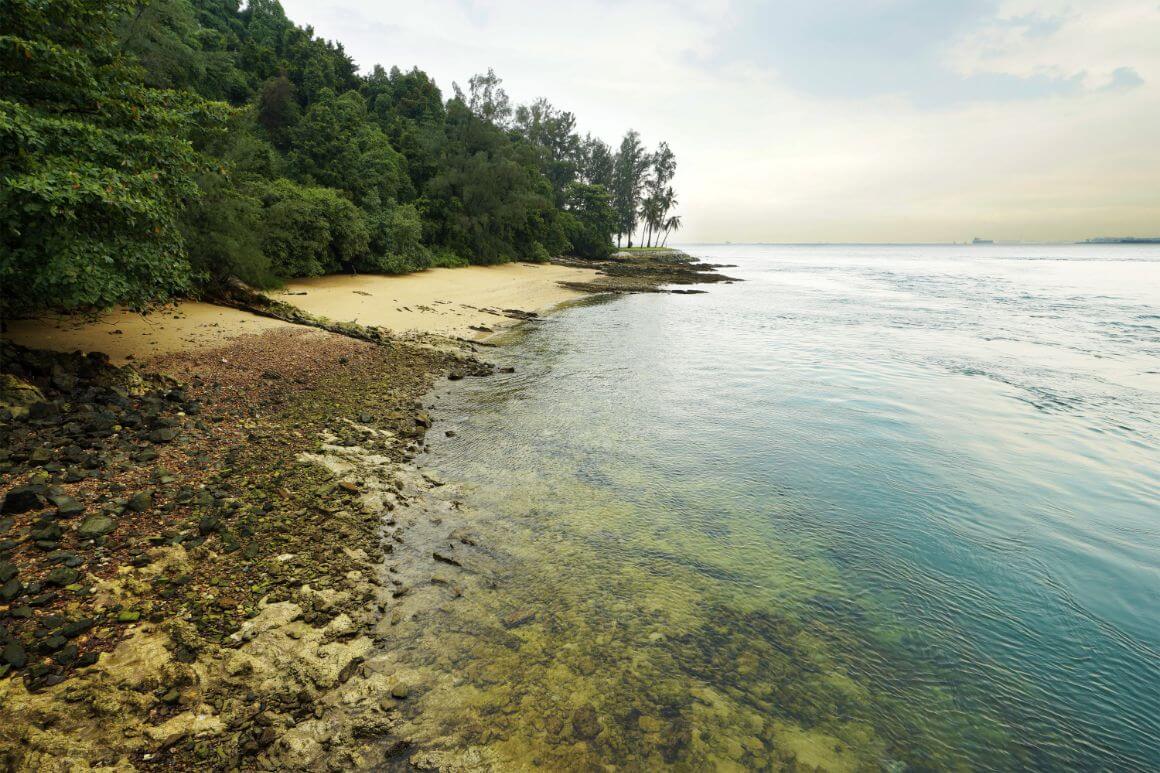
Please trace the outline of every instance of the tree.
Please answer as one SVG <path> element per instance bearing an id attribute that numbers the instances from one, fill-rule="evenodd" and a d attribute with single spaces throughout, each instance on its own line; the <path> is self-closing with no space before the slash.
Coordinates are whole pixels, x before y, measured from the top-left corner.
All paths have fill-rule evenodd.
<path id="1" fill-rule="evenodd" d="M 610 147 L 599 138 L 595 138 L 588 134 L 581 144 L 579 168 L 579 176 L 581 181 L 588 184 L 603 186 L 608 191 L 613 190 L 614 181 L 615 158 Z"/>
<path id="2" fill-rule="evenodd" d="M 545 99 L 540 97 L 531 106 L 520 106 L 516 112 L 515 125 L 520 134 L 537 149 L 542 170 L 552 185 L 556 206 L 563 207 L 565 203 L 565 190 L 577 177 L 581 153 L 581 141 L 574 131 L 576 120 L 572 113 L 558 110 Z"/>
<path id="3" fill-rule="evenodd" d="M 644 177 L 649 164 L 649 158 L 645 152 L 638 133 L 634 130 L 629 130 L 623 139 L 615 160 L 612 195 L 614 208 L 618 216 L 617 231 L 617 243 L 619 247 L 621 236 L 627 234 L 628 240 L 628 247 L 632 248 L 632 239 L 636 224 L 640 197 L 644 182 Z"/>
<path id="4" fill-rule="evenodd" d="M 611 197 L 603 186 L 575 182 L 568 185 L 566 193 L 566 214 L 570 216 L 566 230 L 573 252 L 580 257 L 598 259 L 607 257 L 612 248 L 611 235 L 616 230 L 617 216 L 611 204 Z"/>
<path id="5" fill-rule="evenodd" d="M 470 111 L 480 119 L 502 129 L 508 126 L 512 113 L 509 97 L 502 87 L 502 79 L 497 76 L 491 67 L 486 74 L 476 74 L 469 79 L 469 93 L 465 95 L 457 84 L 453 83 L 454 96 L 464 102 Z"/>
<path id="6" fill-rule="evenodd" d="M 227 108 L 202 101 L 195 94 L 146 89 L 139 69 L 120 50 L 114 30 L 126 6 L 120 2 L 8 0 L 0 16 L 0 189 L 0 285 L 20 291 L 3 293 L 3 312 L 98 309 L 119 303 L 140 307 L 189 287 L 190 268 L 177 222 L 182 207 L 198 195 L 197 174 L 213 166 L 192 147 L 189 137 L 198 126 L 224 122 Z"/>

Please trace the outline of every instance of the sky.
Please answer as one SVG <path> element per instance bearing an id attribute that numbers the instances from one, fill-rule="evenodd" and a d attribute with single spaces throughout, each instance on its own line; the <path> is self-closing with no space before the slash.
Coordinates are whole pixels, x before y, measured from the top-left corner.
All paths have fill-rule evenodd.
<path id="1" fill-rule="evenodd" d="M 423 68 L 449 96 L 453 80 L 464 86 L 472 74 L 494 68 L 514 103 L 529 102 L 540 96 L 577 115 L 578 126 L 615 146 L 627 128 L 637 129 L 649 146 L 667 140 L 678 157 L 676 187 L 684 223 L 681 242 L 940 242 L 987 238 L 999 240 L 1075 240 L 1098 236 L 1160 236 L 1160 0 L 574 0 L 570 2 L 435 0 L 416 2 L 282 0 L 290 18 L 343 45 L 364 72 L 376 65 Z"/>

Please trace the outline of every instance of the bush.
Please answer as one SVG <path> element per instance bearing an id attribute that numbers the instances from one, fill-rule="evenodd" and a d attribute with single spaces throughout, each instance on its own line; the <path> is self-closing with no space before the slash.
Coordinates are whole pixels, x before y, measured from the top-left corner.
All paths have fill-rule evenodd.
<path id="1" fill-rule="evenodd" d="M 353 269 L 368 257 L 369 236 L 363 214 L 354 204 L 333 189 L 298 185 L 286 179 L 280 179 L 268 185 L 263 194 L 262 250 L 269 259 L 272 271 L 281 277 L 303 277 Z"/>

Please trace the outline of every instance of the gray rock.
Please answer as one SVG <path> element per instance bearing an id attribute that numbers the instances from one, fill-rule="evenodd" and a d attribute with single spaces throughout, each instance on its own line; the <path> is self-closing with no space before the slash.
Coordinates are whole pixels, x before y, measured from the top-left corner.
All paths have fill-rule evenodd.
<path id="1" fill-rule="evenodd" d="M 72 517 L 80 514 L 84 512 L 85 508 L 82 504 L 73 498 L 65 495 L 58 495 L 50 498 L 52 502 L 57 508 L 57 516 L 65 518 Z"/>
<path id="2" fill-rule="evenodd" d="M 77 530 L 77 537 L 83 540 L 94 539 L 112 532 L 116 527 L 116 523 L 112 518 L 102 515 L 96 515 L 85 518 Z"/>

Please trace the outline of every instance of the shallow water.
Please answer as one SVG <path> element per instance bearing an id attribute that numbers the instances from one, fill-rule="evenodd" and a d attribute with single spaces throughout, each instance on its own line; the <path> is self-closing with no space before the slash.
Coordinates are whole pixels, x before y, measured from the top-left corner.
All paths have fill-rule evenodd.
<path id="1" fill-rule="evenodd" d="M 832 769 L 1158 769 L 1160 753 L 1160 248 L 1139 246 L 838 247 L 708 246 L 688 250 L 747 280 L 698 295 L 639 295 L 577 305 L 517 335 L 491 358 L 517 372 L 458 383 L 440 393 L 437 429 L 426 464 L 447 480 L 462 482 L 464 508 L 493 563 L 463 595 L 405 633 L 396 657 L 423 677 L 409 728 L 419 758 L 471 767 L 756 769 L 809 765 Z"/>

